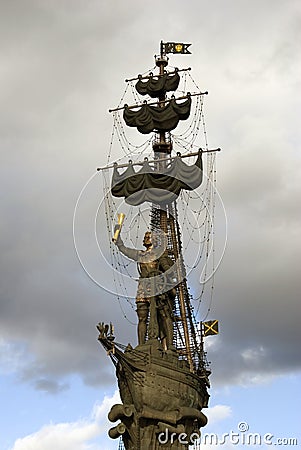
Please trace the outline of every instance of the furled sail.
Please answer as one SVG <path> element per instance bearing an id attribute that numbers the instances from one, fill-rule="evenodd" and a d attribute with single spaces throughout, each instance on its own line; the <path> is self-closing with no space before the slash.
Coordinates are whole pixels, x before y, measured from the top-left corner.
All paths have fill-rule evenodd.
<path id="1" fill-rule="evenodd" d="M 148 95 L 153 98 L 156 98 L 168 91 L 175 91 L 178 87 L 180 80 L 180 75 L 176 71 L 173 75 L 165 74 L 155 79 L 152 75 L 146 82 L 142 80 L 140 75 L 139 79 L 135 86 L 138 93 L 142 95 Z"/>
<path id="2" fill-rule="evenodd" d="M 177 103 L 175 99 L 171 99 L 168 104 L 162 107 L 149 105 L 145 103 L 138 111 L 133 111 L 126 104 L 123 115 L 124 119 L 127 125 L 131 127 L 137 127 L 138 131 L 143 134 L 147 134 L 155 130 L 162 132 L 167 132 L 176 128 L 180 120 L 185 120 L 189 117 L 191 106 L 191 99 L 189 95 L 185 102 Z"/>
<path id="3" fill-rule="evenodd" d="M 202 155 L 200 151 L 194 165 L 186 165 L 180 156 L 177 156 L 168 167 L 163 170 L 155 171 L 146 159 L 143 164 L 142 168 L 136 173 L 131 163 L 123 173 L 119 173 L 115 166 L 112 178 L 111 191 L 113 196 L 118 197 L 124 197 L 126 202 L 131 205 L 136 206 L 141 204 L 146 201 L 158 204 L 165 204 L 174 201 L 178 196 L 182 189 L 189 190 L 193 190 L 201 185 L 203 176 L 202 163 Z"/>

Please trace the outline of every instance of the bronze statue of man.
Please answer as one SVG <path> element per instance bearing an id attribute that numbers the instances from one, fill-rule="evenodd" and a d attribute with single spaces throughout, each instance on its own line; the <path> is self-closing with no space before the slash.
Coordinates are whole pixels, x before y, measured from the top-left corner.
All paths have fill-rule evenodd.
<path id="1" fill-rule="evenodd" d="M 150 325 L 153 320 L 157 321 L 159 336 L 165 349 L 170 349 L 173 345 L 173 305 L 176 294 L 175 284 L 171 274 L 174 263 L 165 250 L 157 246 L 152 232 L 148 231 L 144 234 L 143 244 L 146 250 L 139 250 L 131 248 L 125 246 L 120 236 L 114 241 L 120 251 L 129 258 L 137 262 L 139 274 L 139 280 L 136 298 L 136 302 L 138 319 L 138 341 L 139 345 L 144 344 L 146 340 L 147 332 L 148 331 L 148 338 L 158 337 L 151 335 L 150 328 L 147 331 L 147 326 L 150 310 L 154 306 L 156 317 L 150 317 Z M 166 288 L 166 282 L 172 285 Z M 168 270 L 168 275 L 164 275 Z"/>

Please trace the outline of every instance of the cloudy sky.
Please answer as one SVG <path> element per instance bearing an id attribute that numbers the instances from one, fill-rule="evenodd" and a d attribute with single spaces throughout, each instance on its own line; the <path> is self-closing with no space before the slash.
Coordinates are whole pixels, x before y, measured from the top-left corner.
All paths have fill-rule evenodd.
<path id="1" fill-rule="evenodd" d="M 153 2 L 88 0 L 1 0 L 0 5 L 0 73 L 1 217 L 0 380 L 1 405 L 0 448 L 5 450 L 93 450 L 118 448 L 106 436 L 106 411 L 116 398 L 114 370 L 97 342 L 96 322 L 114 320 L 119 342 L 135 341 L 135 328 L 125 322 L 116 299 L 90 280 L 78 261 L 73 242 L 72 227 L 73 213 L 79 193 L 97 166 L 105 164 L 113 121 L 107 110 L 118 103 L 124 89 L 124 79 L 152 68 L 160 40 L 191 42 L 191 56 L 174 56 L 173 65 L 191 66 L 197 84 L 210 93 L 205 102 L 206 123 L 210 147 L 222 147 L 223 152 L 218 155 L 218 189 L 226 209 L 228 230 L 226 254 L 217 273 L 211 316 L 220 320 L 220 336 L 208 339 L 207 348 L 213 371 L 208 430 L 223 433 L 236 430 L 238 422 L 245 421 L 253 432 L 272 433 L 278 437 L 297 437 L 300 414 L 296 399 L 300 391 L 300 213 L 300 79 L 301 5 L 298 0 L 213 0 Z"/>

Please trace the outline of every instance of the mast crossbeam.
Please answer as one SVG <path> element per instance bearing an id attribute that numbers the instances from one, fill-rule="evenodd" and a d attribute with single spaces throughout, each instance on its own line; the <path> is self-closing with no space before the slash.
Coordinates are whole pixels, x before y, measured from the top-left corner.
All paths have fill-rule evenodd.
<path id="1" fill-rule="evenodd" d="M 170 102 L 173 100 L 177 101 L 178 100 L 183 100 L 193 96 L 200 96 L 207 95 L 210 93 L 207 91 L 204 92 L 194 93 L 188 93 L 186 94 L 188 95 L 175 98 L 161 100 L 159 101 L 147 103 L 147 101 L 145 101 L 141 104 L 132 105 L 128 106 L 126 103 L 124 106 L 115 108 L 109 110 L 110 113 L 113 112 L 125 109 L 133 109 L 141 107 L 146 104 L 149 106 L 158 105 L 165 106 L 165 104 Z"/>
<path id="2" fill-rule="evenodd" d="M 137 162 L 133 163 L 130 159 L 129 163 L 128 163 L 120 164 L 115 163 L 111 165 L 103 167 L 99 167 L 95 170 L 99 171 L 106 170 L 113 168 L 117 168 L 115 169 L 128 167 L 129 164 L 133 166 L 143 166 L 146 160 L 149 163 L 154 163 L 171 161 L 175 159 L 176 157 L 185 158 L 196 156 L 198 155 L 200 151 L 203 153 L 208 153 L 217 152 L 221 151 L 221 148 L 205 150 L 204 151 L 201 147 L 197 152 L 193 152 L 186 154 L 182 155 L 178 152 L 177 156 L 172 156 L 164 158 L 159 158 L 151 160 L 147 158 L 144 159 L 144 161 Z"/>
<path id="3" fill-rule="evenodd" d="M 165 75 L 170 75 L 174 74 L 178 72 L 190 71 L 191 70 L 190 66 L 189 68 L 181 69 L 177 69 L 177 67 L 174 71 L 170 72 L 166 72 L 163 74 L 159 74 L 153 75 L 151 72 L 149 75 L 143 76 L 139 75 L 136 77 L 130 79 L 126 79 L 125 82 L 129 82 L 137 80 L 147 79 L 154 78 L 159 78 Z"/>

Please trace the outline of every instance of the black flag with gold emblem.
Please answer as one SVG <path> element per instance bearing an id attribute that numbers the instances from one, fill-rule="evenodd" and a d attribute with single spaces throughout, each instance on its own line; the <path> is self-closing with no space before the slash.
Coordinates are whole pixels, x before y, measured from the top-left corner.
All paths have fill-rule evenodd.
<path id="1" fill-rule="evenodd" d="M 188 48 L 191 44 L 180 43 L 174 42 L 169 42 L 165 43 L 161 42 L 161 53 L 164 54 L 170 53 L 177 54 L 191 54 L 191 53 L 188 49 Z"/>
<path id="2" fill-rule="evenodd" d="M 219 333 L 218 326 L 218 320 L 213 320 L 204 322 L 203 323 L 204 329 L 203 327 L 205 337 L 211 335 L 216 335 Z"/>

